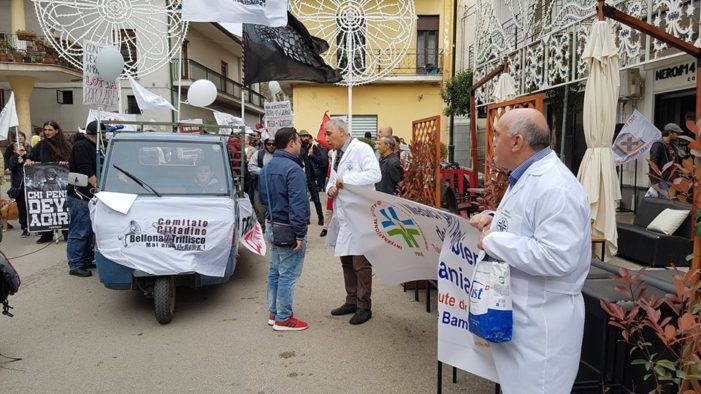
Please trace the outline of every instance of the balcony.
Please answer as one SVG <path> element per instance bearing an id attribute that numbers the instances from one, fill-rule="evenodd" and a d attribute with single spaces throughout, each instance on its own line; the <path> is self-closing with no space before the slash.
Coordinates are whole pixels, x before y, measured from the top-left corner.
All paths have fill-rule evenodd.
<path id="1" fill-rule="evenodd" d="M 13 34 L 0 33 L 0 78 L 12 75 L 34 77 L 39 82 L 61 82 L 80 81 L 82 77 L 82 70 L 76 68 L 59 56 L 57 51 L 49 44 L 46 38 L 33 35 L 26 36 Z"/>
<path id="2" fill-rule="evenodd" d="M 266 99 L 263 95 L 249 88 L 245 87 L 240 83 L 233 80 L 193 60 L 187 59 L 183 61 L 182 84 L 183 90 L 186 92 L 191 83 L 200 79 L 207 79 L 214 83 L 219 93 L 218 98 L 227 103 L 240 105 L 242 91 L 243 91 L 246 107 L 250 107 L 262 113 L 264 103 Z M 171 61 L 172 75 L 177 76 L 179 72 L 179 65 L 177 60 Z M 178 80 L 173 80 L 173 86 L 177 89 Z"/>

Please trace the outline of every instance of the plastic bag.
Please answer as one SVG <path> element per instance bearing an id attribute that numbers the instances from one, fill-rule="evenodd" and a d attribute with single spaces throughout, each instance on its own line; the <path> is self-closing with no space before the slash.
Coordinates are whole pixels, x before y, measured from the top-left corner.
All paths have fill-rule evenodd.
<path id="1" fill-rule="evenodd" d="M 471 288 L 468 319 L 469 325 L 469 331 L 481 338 L 493 343 L 509 342 L 512 338 L 513 319 L 512 304 L 510 290 L 510 269 L 508 264 L 492 260 L 488 256 L 477 263 L 473 274 Z"/>

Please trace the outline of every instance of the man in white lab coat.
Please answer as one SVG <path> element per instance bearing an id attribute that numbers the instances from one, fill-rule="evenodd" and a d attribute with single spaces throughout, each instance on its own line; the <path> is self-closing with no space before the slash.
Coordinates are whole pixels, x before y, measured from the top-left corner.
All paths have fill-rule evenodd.
<path id="1" fill-rule="evenodd" d="M 479 245 L 488 255 L 509 264 L 511 268 L 511 292 L 513 303 L 513 341 L 491 345 L 499 380 L 504 393 L 570 393 L 578 370 L 583 332 L 585 310 L 581 290 L 591 263 L 591 237 L 590 208 L 586 193 L 573 175 L 549 147 L 550 133 L 545 119 L 541 113 L 533 109 L 514 109 L 506 113 L 496 124 L 494 138 L 494 158 L 497 165 L 510 170 L 509 187 L 494 216 L 480 214 L 471 218 L 471 224 L 482 231 Z"/>
<path id="2" fill-rule="evenodd" d="M 378 161 L 372 149 L 369 145 L 352 138 L 344 121 L 339 119 L 333 119 L 325 124 L 325 129 L 328 142 L 335 151 L 332 157 L 330 177 L 326 187 L 326 192 L 330 198 L 334 198 L 334 210 L 333 217 L 329 230 L 330 239 L 332 234 L 337 235 L 335 242 L 335 256 L 340 257 L 344 278 L 345 287 L 347 294 L 345 304 L 331 311 L 331 315 L 338 316 L 354 313 L 350 320 L 351 324 L 363 324 L 371 318 L 372 265 L 363 254 L 363 247 L 352 233 L 349 223 L 351 219 L 346 212 L 346 195 L 349 191 L 343 190 L 344 184 L 364 187 L 374 190 L 374 185 L 382 179 Z"/>

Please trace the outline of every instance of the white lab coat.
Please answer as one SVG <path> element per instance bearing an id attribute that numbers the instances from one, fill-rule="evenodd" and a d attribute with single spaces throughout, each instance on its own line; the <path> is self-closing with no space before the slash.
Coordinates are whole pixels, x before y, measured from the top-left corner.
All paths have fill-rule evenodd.
<path id="1" fill-rule="evenodd" d="M 484 238 L 483 247 L 489 255 L 510 265 L 514 323 L 512 342 L 491 345 L 501 387 L 504 393 L 545 393 L 549 394 L 570 393 L 579 367 L 585 312 L 581 291 L 591 263 L 591 234 L 590 207 L 586 193 L 577 180 L 553 152 L 552 152 L 530 166 L 513 188 L 508 189 L 498 208 L 491 225 L 492 232 Z"/>
<path id="2" fill-rule="evenodd" d="M 371 147 L 367 144 L 356 139 L 352 139 L 338 166 L 338 172 L 333 170 L 337 152 L 332 153 L 331 172 L 326 188 L 327 194 L 331 187 L 335 186 L 337 179 L 342 179 L 344 184 L 360 186 L 375 190 L 375 184 L 381 180 L 381 173 L 378 161 Z M 352 232 L 348 222 L 351 218 L 347 216 L 345 195 L 350 192 L 342 189 L 333 201 L 333 219 L 329 226 L 329 238 L 336 234 L 335 243 L 335 256 L 363 255 L 365 247 L 358 242 L 358 238 Z M 328 239 L 329 244 L 333 244 L 334 240 Z"/>

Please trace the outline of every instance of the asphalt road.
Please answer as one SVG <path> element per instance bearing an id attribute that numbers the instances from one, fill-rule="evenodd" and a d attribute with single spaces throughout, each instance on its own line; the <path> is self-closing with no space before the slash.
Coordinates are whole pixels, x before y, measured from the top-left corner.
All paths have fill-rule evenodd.
<path id="1" fill-rule="evenodd" d="M 437 314 L 425 312 L 423 302 L 415 303 L 411 292 L 404 293 L 400 286 L 386 286 L 376 279 L 373 294 L 373 318 L 362 326 L 350 326 L 347 317 L 331 317 L 328 311 L 344 302 L 344 293 L 340 264 L 318 236 L 321 227 L 312 224 L 304 269 L 295 294 L 295 315 L 309 323 L 310 329 L 299 332 L 275 332 L 266 324 L 267 312 L 265 296 L 267 259 L 242 250 L 233 279 L 227 284 L 194 290 L 178 288 L 175 317 L 169 325 L 161 325 L 155 320 L 151 301 L 136 291 L 115 291 L 104 288 L 97 277 L 81 278 L 68 276 L 64 241 L 43 247 L 34 243 L 36 237 L 21 239 L 16 228 L 7 232 L 0 248 L 9 257 L 28 255 L 12 259 L 23 280 L 20 292 L 10 299 L 15 318 L 0 317 L 0 354 L 20 358 L 18 362 L 0 356 L 0 393 L 57 392 L 138 392 L 329 393 L 333 392 L 366 393 L 436 393 L 436 346 Z M 494 384 L 460 371 L 457 385 L 450 382 L 451 369 L 445 366 L 443 382 L 444 392 L 493 393 Z"/>

